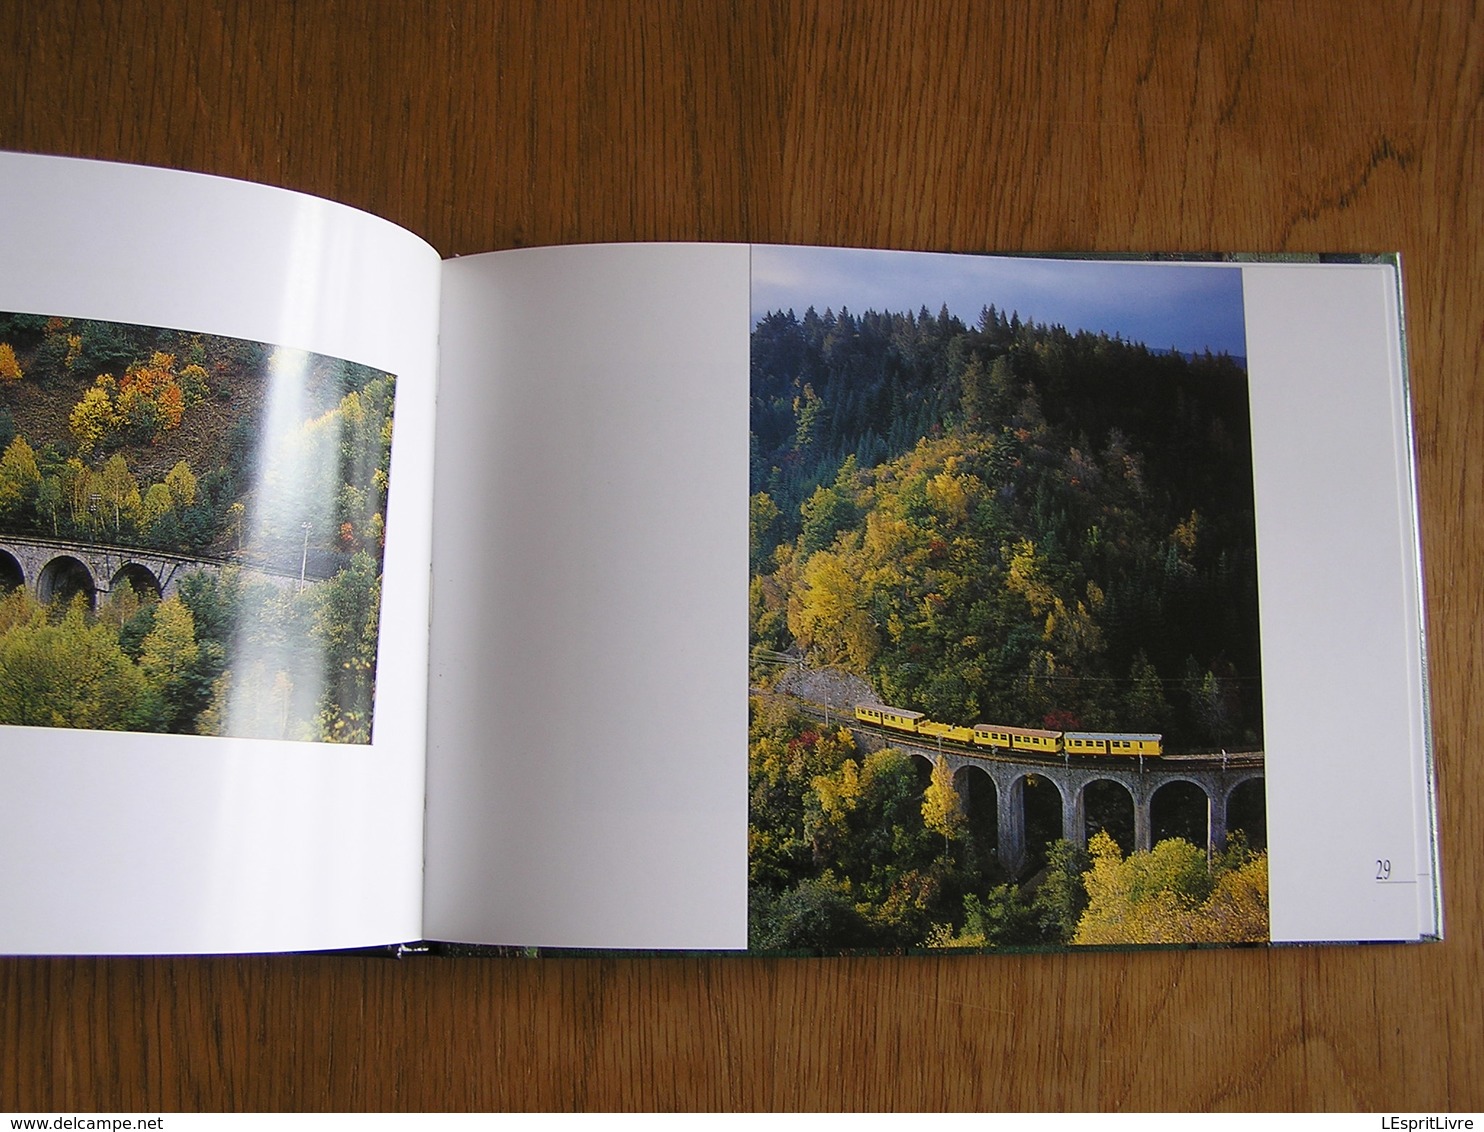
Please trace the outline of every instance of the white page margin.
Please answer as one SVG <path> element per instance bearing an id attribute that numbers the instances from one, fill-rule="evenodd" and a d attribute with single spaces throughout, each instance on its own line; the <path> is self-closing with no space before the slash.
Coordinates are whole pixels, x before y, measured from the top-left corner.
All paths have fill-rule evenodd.
<path id="1" fill-rule="evenodd" d="M 1405 386 L 1401 381 L 1396 278 L 1392 267 L 1285 264 L 1243 267 L 1254 449 L 1262 644 L 1272 940 L 1278 942 L 1413 940 L 1436 929 L 1419 888 L 1435 883 L 1418 817 L 1428 809 L 1420 583 Z M 1390 862 L 1390 882 L 1377 882 L 1378 862 Z"/>

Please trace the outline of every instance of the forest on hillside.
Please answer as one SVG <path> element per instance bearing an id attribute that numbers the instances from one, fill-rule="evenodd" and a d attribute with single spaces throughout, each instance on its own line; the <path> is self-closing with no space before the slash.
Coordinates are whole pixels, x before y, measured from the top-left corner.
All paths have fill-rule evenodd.
<path id="1" fill-rule="evenodd" d="M 45 594 L 9 554 L 0 559 L 0 723 L 362 742 L 370 739 L 395 385 L 394 377 L 352 362 L 260 343 L 164 328 L 30 314 L 0 314 L 0 533 L 65 542 L 156 550 L 212 562 L 163 593 L 136 571 L 127 578 L 88 578 L 78 564 L 60 572 Z"/>
<path id="2" fill-rule="evenodd" d="M 1184 749 L 1261 746 L 1255 533 L 1245 370 L 1227 356 L 1184 357 L 1101 335 L 1027 323 L 989 307 L 973 329 L 947 313 L 771 313 L 757 324 L 752 347 L 751 617 L 754 646 L 847 667 L 867 678 L 886 702 L 950 722 L 1159 733 Z"/>
<path id="3" fill-rule="evenodd" d="M 769 689 L 784 664 L 839 667 L 866 680 L 882 702 L 944 721 L 1070 730 L 1160 733 L 1171 751 L 1260 750 L 1262 741 L 1256 550 L 1246 366 L 1231 356 L 1156 350 L 1117 336 L 1036 323 L 987 305 L 971 326 L 941 311 L 768 311 L 754 326 L 751 355 L 750 614 L 753 688 Z M 1080 851 L 1065 841 L 1036 847 L 1037 876 L 1010 877 L 970 826 L 972 805 L 940 766 L 930 777 L 903 752 L 858 750 L 847 728 L 822 727 L 765 696 L 752 701 L 750 866 L 752 946 L 776 949 L 1265 939 L 1266 859 L 1238 830 L 1217 860 L 1180 838 L 1128 856 L 1107 835 Z M 1142 907 L 1128 905 L 1130 891 L 1148 896 Z"/>

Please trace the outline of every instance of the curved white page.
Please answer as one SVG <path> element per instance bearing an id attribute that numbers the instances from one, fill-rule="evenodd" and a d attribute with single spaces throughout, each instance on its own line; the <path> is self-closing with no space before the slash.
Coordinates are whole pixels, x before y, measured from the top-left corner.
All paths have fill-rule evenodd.
<path id="1" fill-rule="evenodd" d="M 0 155 L 0 310 L 136 323 L 273 343 L 370 365 L 398 376 L 373 744 L 361 746 L 0 726 L 0 951 L 67 953 L 207 952 L 334 948 L 419 937 L 429 507 L 439 272 L 438 255 L 418 238 L 370 215 L 303 195 L 220 179 L 161 170 L 17 155 Z"/>

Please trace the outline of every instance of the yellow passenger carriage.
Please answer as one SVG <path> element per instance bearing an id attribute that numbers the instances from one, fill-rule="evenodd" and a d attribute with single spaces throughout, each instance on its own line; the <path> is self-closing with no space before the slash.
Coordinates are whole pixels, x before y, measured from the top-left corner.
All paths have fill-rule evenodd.
<path id="1" fill-rule="evenodd" d="M 863 722 L 913 733 L 918 732 L 918 721 L 925 719 L 924 713 L 894 708 L 883 705 L 858 705 L 855 710 L 856 718 Z"/>
<path id="2" fill-rule="evenodd" d="M 956 742 L 968 744 L 974 742 L 974 730 L 969 727 L 952 725 L 924 719 L 918 722 L 917 731 L 921 734 Z"/>
<path id="3" fill-rule="evenodd" d="M 1162 755 L 1162 735 L 1141 733 L 1086 733 L 1069 731 L 1064 734 L 1064 745 L 1066 753 L 1073 755 L 1147 757 Z"/>
<path id="4" fill-rule="evenodd" d="M 973 728 L 973 741 L 975 745 L 998 749 L 1007 750 L 1011 749 L 1011 738 L 1010 729 L 999 725 L 979 724 Z"/>
<path id="5" fill-rule="evenodd" d="M 1058 754 L 1062 752 L 1061 732 L 1050 730 L 1008 727 L 1002 729 L 1010 735 L 1012 750 L 1026 751 L 1039 754 Z"/>

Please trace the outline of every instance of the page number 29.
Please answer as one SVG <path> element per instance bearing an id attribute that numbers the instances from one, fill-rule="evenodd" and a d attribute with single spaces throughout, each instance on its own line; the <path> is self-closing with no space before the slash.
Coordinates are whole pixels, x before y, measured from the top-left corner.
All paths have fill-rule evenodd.
<path id="1" fill-rule="evenodd" d="M 1375 880 L 1379 882 L 1389 881 L 1391 876 L 1391 863 L 1390 859 L 1376 859 L 1376 865 Z"/>

